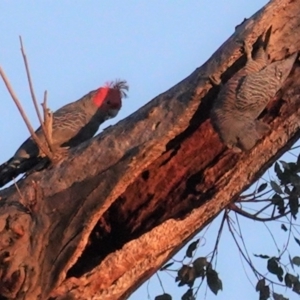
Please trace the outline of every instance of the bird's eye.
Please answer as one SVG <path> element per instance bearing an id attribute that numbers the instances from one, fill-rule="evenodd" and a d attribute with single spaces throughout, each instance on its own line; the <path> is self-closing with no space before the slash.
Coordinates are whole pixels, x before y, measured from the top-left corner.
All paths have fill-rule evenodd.
<path id="1" fill-rule="evenodd" d="M 111 103 L 110 99 L 109 101 L 108 99 L 107 104 L 110 105 Z"/>

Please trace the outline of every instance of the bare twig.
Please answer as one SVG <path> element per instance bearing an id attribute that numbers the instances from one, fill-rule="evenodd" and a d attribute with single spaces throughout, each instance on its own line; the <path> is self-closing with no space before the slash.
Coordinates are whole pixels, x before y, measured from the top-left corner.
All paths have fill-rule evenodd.
<path id="1" fill-rule="evenodd" d="M 51 141 L 52 141 L 51 134 L 52 130 L 52 122 L 50 122 L 45 119 L 51 119 L 51 117 L 48 117 L 48 112 L 46 115 L 44 110 L 48 111 L 46 104 L 47 92 L 45 92 L 43 105 L 44 113 L 44 122 L 43 120 L 40 112 L 38 106 L 34 91 L 34 90 L 31 78 L 29 67 L 27 58 L 26 53 L 23 46 L 22 37 L 20 36 L 19 35 L 21 50 L 25 67 L 30 91 L 33 103 L 40 123 L 45 137 L 45 139 L 52 154 L 54 149 L 53 149 Z M 50 126 L 46 126 L 48 122 L 48 125 L 51 125 L 51 129 L 50 130 Z M 46 155 L 51 159 L 52 156 Z M 47 114 L 47 118 L 46 117 Z"/>
<path id="2" fill-rule="evenodd" d="M 44 94 L 44 99 L 42 105 L 43 109 L 44 123 L 45 132 L 47 133 L 47 140 L 49 147 L 53 154 L 54 154 L 53 142 L 52 137 L 52 131 L 53 119 L 53 115 L 51 111 L 47 106 L 47 91 L 45 91 Z"/>
<path id="3" fill-rule="evenodd" d="M 238 242 L 234 233 L 231 225 L 229 219 L 227 219 L 227 223 L 229 231 L 240 253 L 249 266 L 250 268 L 253 272 L 257 279 L 259 279 L 258 275 L 259 276 L 262 278 L 264 278 L 269 281 L 269 282 L 279 286 L 285 287 L 285 285 L 273 281 L 262 274 L 254 267 L 251 261 L 251 260 L 248 259 L 244 252 L 241 248 L 240 244 Z"/>
<path id="4" fill-rule="evenodd" d="M 41 125 L 43 124 L 43 121 L 40 113 L 35 95 L 31 78 L 29 68 L 27 59 L 25 51 L 23 45 L 22 38 L 23 37 L 19 36 L 20 41 L 21 51 L 23 58 L 24 63 L 29 86 L 30 91 L 33 102 L 38 118 Z"/>
<path id="5" fill-rule="evenodd" d="M 44 154 L 50 158 L 52 157 L 51 153 L 41 142 L 37 136 L 33 128 L 30 123 L 30 122 L 25 113 L 8 79 L 5 73 L 1 67 L 0 65 L 0 75 L 2 78 L 5 84 L 7 89 L 16 105 L 28 129 L 33 139 L 38 146 Z"/>
<path id="6" fill-rule="evenodd" d="M 281 258 L 285 252 L 286 252 L 290 241 L 292 229 L 292 215 L 290 215 L 290 219 L 289 224 L 290 225 L 287 241 L 284 247 L 284 248 L 279 256 L 279 258 Z"/>
<path id="7" fill-rule="evenodd" d="M 160 285 L 162 289 L 163 293 L 165 293 L 165 292 L 162 282 L 158 273 L 157 271 L 156 274 L 156 275 L 158 279 Z"/>
<path id="8" fill-rule="evenodd" d="M 263 222 L 263 224 L 266 228 L 274 244 L 279 255 L 280 255 L 280 250 L 275 238 L 272 232 L 268 226 L 267 226 L 266 222 Z"/>
<path id="9" fill-rule="evenodd" d="M 25 203 L 24 198 L 16 182 L 15 178 L 13 178 L 13 181 L 17 191 L 20 197 L 20 200 L 23 200 L 23 205 Z"/>
<path id="10" fill-rule="evenodd" d="M 220 240 L 221 236 L 224 226 L 225 220 L 226 222 L 227 213 L 225 210 L 223 216 L 218 232 L 217 237 L 213 251 L 211 259 L 210 263 L 211 261 L 211 264 L 215 255 L 218 251 L 218 247 Z"/>
<path id="11" fill-rule="evenodd" d="M 253 216 L 256 217 L 257 216 L 267 209 L 271 206 L 274 205 L 271 201 L 270 203 L 265 206 L 254 214 Z"/>
<path id="12" fill-rule="evenodd" d="M 256 221 L 264 222 L 273 221 L 281 218 L 285 216 L 291 212 L 289 211 L 285 212 L 284 214 L 271 217 L 267 218 L 260 218 L 255 215 L 257 214 L 254 214 L 254 215 L 247 212 L 238 207 L 236 204 L 232 203 L 231 204 L 227 206 L 227 208 L 243 216 Z"/>

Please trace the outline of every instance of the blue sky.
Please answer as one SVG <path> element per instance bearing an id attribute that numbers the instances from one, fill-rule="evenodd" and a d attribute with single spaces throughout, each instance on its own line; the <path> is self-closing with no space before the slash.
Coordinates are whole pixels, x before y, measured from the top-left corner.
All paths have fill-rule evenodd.
<path id="1" fill-rule="evenodd" d="M 120 78 L 126 79 L 130 85 L 129 98 L 124 100 L 122 110 L 117 117 L 106 123 L 101 129 L 117 122 L 135 111 L 156 96 L 176 84 L 204 63 L 214 52 L 234 31 L 235 26 L 250 16 L 268 2 L 264 0 L 243 1 L 237 0 L 220 1 L 194 0 L 185 1 L 167 0 L 147 0 L 81 1 L 0 1 L 1 16 L 0 21 L 0 64 L 4 69 L 32 122 L 36 128 L 38 123 L 31 101 L 21 55 L 18 36 L 22 36 L 29 61 L 36 94 L 41 103 L 44 90 L 48 90 L 48 102 L 51 109 L 55 110 L 67 103 L 75 100 L 109 80 Z M 222 244 L 223 260 L 218 260 L 218 270 L 223 281 L 224 289 L 216 298 L 209 290 L 205 299 L 236 299 L 257 299 L 258 295 L 245 277 L 237 251 L 229 238 L 225 237 Z M 0 134 L 0 163 L 10 158 L 18 147 L 28 136 L 28 132 L 14 104 L 10 98 L 3 84 L 0 84 L 0 109 L 1 113 Z M 265 238 L 259 234 L 254 234 L 253 223 L 244 221 L 246 232 L 252 244 L 257 245 L 256 253 L 265 249 Z M 184 289 L 176 290 L 172 280 L 165 278 L 165 290 L 173 293 L 174 299 L 180 299 Z M 161 292 L 157 279 L 153 278 L 150 283 L 152 299 Z M 144 284 L 130 299 L 147 299 L 147 292 Z M 214 242 L 216 228 L 211 235 L 211 242 L 206 235 L 207 244 Z"/>

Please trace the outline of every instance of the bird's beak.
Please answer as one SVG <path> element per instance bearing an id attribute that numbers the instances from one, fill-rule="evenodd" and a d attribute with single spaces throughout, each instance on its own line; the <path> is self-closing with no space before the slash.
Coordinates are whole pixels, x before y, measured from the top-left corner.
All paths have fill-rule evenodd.
<path id="1" fill-rule="evenodd" d="M 116 116 L 118 114 L 119 110 L 120 109 L 110 109 L 109 112 L 110 117 L 112 118 Z"/>

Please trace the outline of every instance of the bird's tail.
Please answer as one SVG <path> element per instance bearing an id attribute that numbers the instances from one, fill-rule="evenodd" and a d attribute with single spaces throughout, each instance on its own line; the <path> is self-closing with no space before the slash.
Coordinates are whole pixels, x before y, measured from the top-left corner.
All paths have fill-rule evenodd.
<path id="1" fill-rule="evenodd" d="M 1 165 L 0 166 L 0 187 L 1 187 L 19 174 L 16 174 L 17 166 L 16 167 L 13 163 L 14 159 L 13 157 Z"/>
<path id="2" fill-rule="evenodd" d="M 37 158 L 28 159 L 22 159 L 13 157 L 1 165 L 0 166 L 0 187 L 4 186 L 7 183 L 15 178 L 19 175 L 27 171 L 33 166 L 37 163 Z"/>

